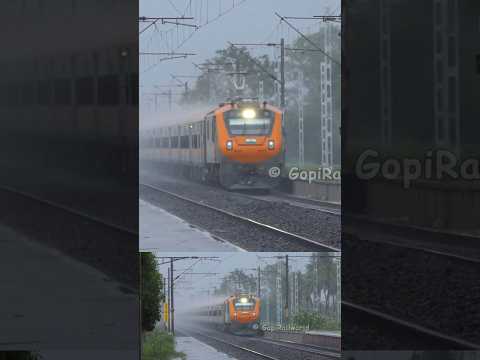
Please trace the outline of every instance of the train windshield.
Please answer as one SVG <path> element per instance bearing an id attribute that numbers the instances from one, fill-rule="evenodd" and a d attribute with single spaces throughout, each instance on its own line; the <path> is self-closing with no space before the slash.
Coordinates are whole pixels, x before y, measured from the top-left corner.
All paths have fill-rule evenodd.
<path id="1" fill-rule="evenodd" d="M 243 117 L 241 112 L 237 110 L 233 110 L 225 113 L 225 121 L 230 135 L 236 135 L 240 136 L 245 135 L 258 135 L 256 136 L 268 135 L 271 133 L 273 122 L 273 113 L 270 111 L 259 111 L 255 116 L 251 118 L 247 118 Z"/>
<path id="2" fill-rule="evenodd" d="M 235 309 L 240 311 L 253 310 L 255 306 L 255 300 L 250 298 L 237 298 L 234 303 Z"/>

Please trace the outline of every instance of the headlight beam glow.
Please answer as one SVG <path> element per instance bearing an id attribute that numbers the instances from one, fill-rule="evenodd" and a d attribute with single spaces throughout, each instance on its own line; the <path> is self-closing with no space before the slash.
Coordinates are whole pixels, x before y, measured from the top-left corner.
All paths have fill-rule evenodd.
<path id="1" fill-rule="evenodd" d="M 248 108 L 247 108 L 242 111 L 242 117 L 246 119 L 252 119 L 256 117 L 256 113 L 254 109 Z"/>

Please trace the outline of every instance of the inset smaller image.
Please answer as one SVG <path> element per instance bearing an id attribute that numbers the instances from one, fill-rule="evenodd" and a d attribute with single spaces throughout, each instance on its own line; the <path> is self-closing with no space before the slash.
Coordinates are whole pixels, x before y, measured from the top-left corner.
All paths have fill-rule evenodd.
<path id="1" fill-rule="evenodd" d="M 142 359 L 157 359 L 160 353 L 167 351 L 170 358 L 197 359 L 249 359 L 253 356 L 279 360 L 340 358 L 341 339 L 340 272 L 340 253 L 248 253 L 244 252 L 190 253 L 174 253 L 149 252 L 141 253 L 142 269 Z"/>

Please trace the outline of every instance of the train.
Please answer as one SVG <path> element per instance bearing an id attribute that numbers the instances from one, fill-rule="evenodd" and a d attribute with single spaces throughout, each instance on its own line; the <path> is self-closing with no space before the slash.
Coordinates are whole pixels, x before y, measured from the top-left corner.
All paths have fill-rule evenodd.
<path id="1" fill-rule="evenodd" d="M 222 103 L 201 117 L 192 117 L 173 125 L 158 127 L 144 135 L 143 147 L 150 150 L 151 160 L 165 164 L 177 172 L 190 178 L 207 182 L 214 182 L 229 190 L 257 189 L 270 190 L 279 185 L 278 171 L 271 173 L 271 168 L 277 168 L 281 171 L 285 161 L 283 113 L 281 109 L 265 102 L 260 102 L 256 99 L 237 98 Z"/>
<path id="2" fill-rule="evenodd" d="M 197 310 L 196 317 L 209 324 L 212 324 L 220 330 L 237 335 L 262 335 L 260 319 L 261 299 L 255 295 L 249 294 L 236 294 L 230 296 L 221 303 L 207 306 Z"/>

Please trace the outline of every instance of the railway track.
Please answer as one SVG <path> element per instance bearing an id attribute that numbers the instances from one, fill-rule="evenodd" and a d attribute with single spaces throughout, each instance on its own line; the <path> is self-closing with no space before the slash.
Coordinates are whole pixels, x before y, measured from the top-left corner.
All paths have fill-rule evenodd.
<path id="1" fill-rule="evenodd" d="M 434 346 L 444 349 L 480 350 L 480 344 L 474 343 L 433 330 L 421 325 L 395 317 L 380 311 L 371 309 L 367 307 L 347 301 L 342 301 L 342 313 L 350 312 L 353 316 L 362 319 L 359 323 L 377 324 L 381 324 L 382 328 L 379 328 L 379 332 L 385 329 L 396 329 L 395 334 L 398 335 L 398 331 L 402 331 L 402 335 L 408 334 L 410 336 Z"/>
<path id="2" fill-rule="evenodd" d="M 133 236 L 138 236 L 138 232 L 120 225 L 116 224 L 110 222 L 100 218 L 83 212 L 65 205 L 61 204 L 45 199 L 33 194 L 29 193 L 4 185 L 0 185 L 0 191 L 2 191 L 16 195 L 31 201 L 34 201 L 43 205 L 60 210 L 69 214 L 97 224 L 112 230 L 123 233 Z"/>
<path id="3" fill-rule="evenodd" d="M 127 293 L 134 293 L 138 287 L 138 279 L 137 270 L 134 262 L 138 248 L 138 231 L 115 223 L 61 203 L 47 199 L 42 196 L 0 184 L 0 193 L 5 204 L 3 208 L 2 225 L 12 229 L 21 236 L 55 249 L 59 253 L 87 264 L 101 271 L 111 278 L 120 283 L 121 290 Z"/>
<path id="4" fill-rule="evenodd" d="M 344 225 L 343 232 L 348 234 L 360 240 L 367 241 L 372 243 L 385 244 L 400 248 L 409 249 L 452 259 L 474 263 L 480 263 L 480 250 L 479 252 L 480 237 L 475 236 L 468 234 L 464 234 L 393 223 L 371 219 L 367 220 L 362 218 L 347 216 Z M 348 224 L 348 219 L 353 220 L 355 225 L 363 221 L 372 228 L 363 234 L 361 228 L 362 224 L 358 227 L 352 224 Z M 377 230 L 383 231 L 383 234 Z"/>
<path id="5" fill-rule="evenodd" d="M 270 232 L 275 235 L 289 240 L 290 241 L 313 247 L 316 251 L 329 252 L 337 252 L 341 249 L 326 245 L 299 235 L 262 223 L 246 217 L 241 216 L 225 210 L 200 202 L 161 188 L 150 184 L 142 183 L 140 185 L 150 189 L 167 195 L 176 199 L 182 200 L 187 203 L 201 208 L 205 208 L 216 212 L 235 220 L 255 227 L 264 231 Z"/>
<path id="6" fill-rule="evenodd" d="M 252 340 L 271 345 L 277 346 L 296 352 L 304 354 L 309 357 L 301 356 L 302 359 L 312 359 L 311 355 L 315 359 L 325 358 L 334 359 L 340 359 L 341 355 L 340 352 L 336 353 L 322 349 L 319 349 L 314 346 L 312 346 L 287 342 L 274 340 L 268 340 L 256 338 L 252 338 Z M 239 345 L 227 340 L 219 338 L 215 336 L 204 334 L 206 333 L 192 332 L 190 331 L 191 335 L 198 338 L 206 338 L 239 350 L 262 359 L 277 360 L 281 360 L 280 358 L 264 353 L 258 351 L 246 346 Z"/>
<path id="7" fill-rule="evenodd" d="M 269 202 L 282 202 L 292 206 L 302 207 L 318 211 L 324 213 L 337 216 L 341 216 L 341 212 L 340 205 L 336 205 L 328 204 L 324 202 L 309 199 L 305 199 L 293 196 L 278 192 L 266 195 L 259 195 L 240 193 L 234 194 L 237 196 L 242 197 Z"/>
<path id="8" fill-rule="evenodd" d="M 280 360 L 280 359 L 254 350 L 243 346 L 238 345 L 220 338 L 209 335 L 204 334 L 206 333 L 193 332 L 190 330 L 186 333 L 183 329 L 182 332 L 189 336 L 193 337 L 202 338 L 206 338 L 215 341 L 242 351 L 250 354 L 262 359 L 275 360 Z"/>
<path id="9" fill-rule="evenodd" d="M 318 346 L 309 344 L 301 344 L 286 340 L 281 340 L 265 339 L 261 338 L 263 339 L 258 339 L 258 341 L 266 343 L 274 344 L 275 345 L 293 350 L 297 350 L 306 353 L 323 356 L 324 357 L 334 359 L 341 359 L 341 353 L 339 350 L 338 352 Z"/>

